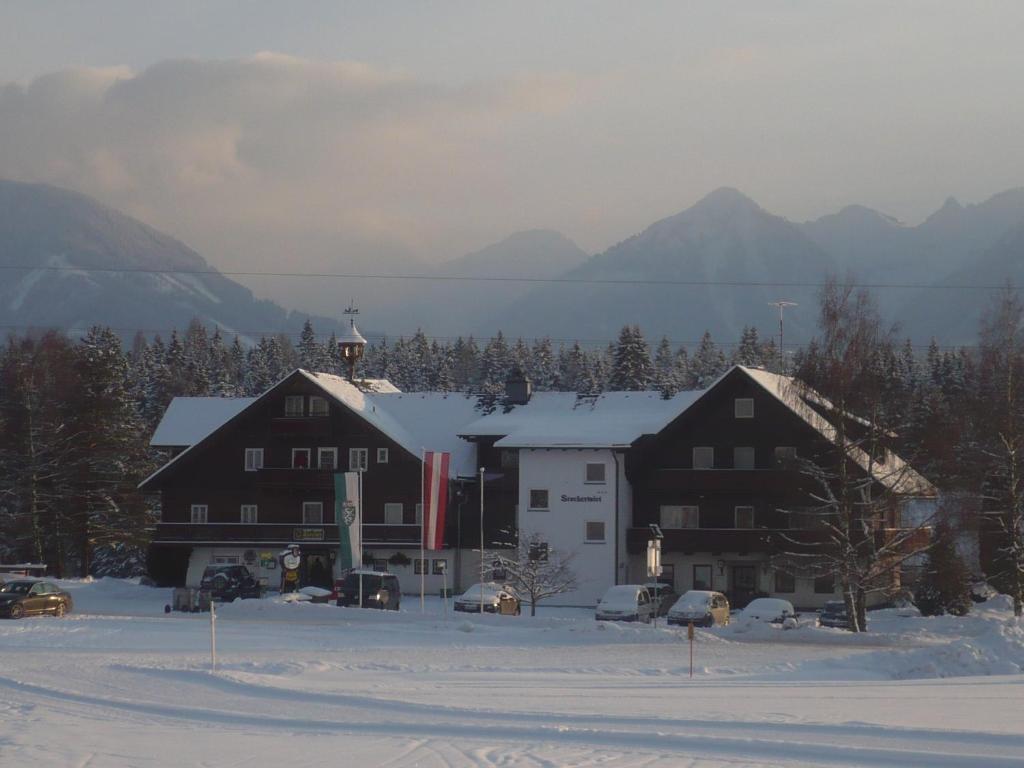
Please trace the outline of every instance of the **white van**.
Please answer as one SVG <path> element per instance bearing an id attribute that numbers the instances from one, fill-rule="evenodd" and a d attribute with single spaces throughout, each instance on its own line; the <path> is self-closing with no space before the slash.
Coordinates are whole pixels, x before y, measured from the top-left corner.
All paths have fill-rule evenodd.
<path id="1" fill-rule="evenodd" d="M 655 606 L 648 590 L 643 585 L 618 585 L 610 588 L 597 604 L 595 619 L 599 621 L 607 620 L 612 621 L 635 621 L 652 622 L 655 610 Z"/>

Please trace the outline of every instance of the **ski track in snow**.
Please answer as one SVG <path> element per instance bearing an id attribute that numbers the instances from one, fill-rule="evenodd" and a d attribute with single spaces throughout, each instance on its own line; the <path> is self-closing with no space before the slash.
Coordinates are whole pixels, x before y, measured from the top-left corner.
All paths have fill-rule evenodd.
<path id="1" fill-rule="evenodd" d="M 569 620 L 445 620 L 412 613 L 394 616 L 270 603 L 226 606 L 218 622 L 222 667 L 212 674 L 202 653 L 210 633 L 204 616 L 159 616 L 165 594 L 161 591 L 98 583 L 75 595 L 81 611 L 65 620 L 42 618 L 0 624 L 0 766 L 218 766 L 358 764 L 373 766 L 717 766 L 922 766 L 978 768 L 1024 765 L 1024 728 L 1019 721 L 1024 675 L 901 680 L 899 663 L 877 672 L 881 657 L 946 652 L 946 645 L 986 637 L 984 621 L 892 620 L 892 629 L 855 648 L 845 635 L 767 635 L 733 642 L 726 635 L 700 634 L 697 679 L 690 681 L 678 637 L 640 628 L 595 630 L 593 622 L 573 615 Z M 92 602 L 104 588 L 132 601 Z M 901 626 L 908 651 L 879 649 L 898 640 Z M 136 615 L 116 617 L 92 614 L 116 609 Z"/>

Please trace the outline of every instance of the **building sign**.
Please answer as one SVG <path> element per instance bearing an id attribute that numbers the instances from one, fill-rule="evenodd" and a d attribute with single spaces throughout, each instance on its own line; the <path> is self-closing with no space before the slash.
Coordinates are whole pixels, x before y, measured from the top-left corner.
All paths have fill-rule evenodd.
<path id="1" fill-rule="evenodd" d="M 589 495 L 572 495 L 562 494 L 560 498 L 562 503 L 599 503 L 604 501 L 603 496 Z"/>
<path id="2" fill-rule="evenodd" d="M 324 532 L 322 528 L 294 528 L 292 539 L 298 541 L 324 541 Z"/>

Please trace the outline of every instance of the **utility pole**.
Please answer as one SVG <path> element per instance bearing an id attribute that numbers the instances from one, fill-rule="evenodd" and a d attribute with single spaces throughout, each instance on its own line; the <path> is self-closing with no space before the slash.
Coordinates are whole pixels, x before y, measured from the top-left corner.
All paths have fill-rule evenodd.
<path id="1" fill-rule="evenodd" d="M 485 467 L 480 467 L 479 471 L 480 493 L 480 614 L 483 615 L 484 611 L 484 597 L 483 593 L 484 575 L 484 545 L 485 541 L 484 532 L 484 491 L 485 471 Z"/>
<path id="2" fill-rule="evenodd" d="M 773 302 L 769 302 L 769 305 L 777 307 L 779 311 L 779 345 L 780 367 L 781 372 L 785 372 L 785 366 L 784 349 L 783 345 L 784 339 L 784 312 L 785 308 L 799 306 L 796 302 L 781 299 Z"/>

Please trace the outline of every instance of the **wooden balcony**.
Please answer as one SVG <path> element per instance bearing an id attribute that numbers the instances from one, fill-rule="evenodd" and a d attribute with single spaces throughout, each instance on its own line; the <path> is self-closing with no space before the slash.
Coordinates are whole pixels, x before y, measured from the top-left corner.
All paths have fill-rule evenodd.
<path id="1" fill-rule="evenodd" d="M 267 524 L 216 524 L 159 523 L 156 527 L 154 542 L 204 543 L 209 542 L 231 544 L 250 544 L 256 546 L 261 544 L 312 543 L 333 543 L 337 546 L 338 538 L 337 525 Z"/>
<path id="2" fill-rule="evenodd" d="M 826 534 L 821 531 L 770 529 L 691 529 L 663 529 L 664 538 L 662 542 L 662 552 L 773 552 L 792 545 L 788 542 L 795 541 L 808 545 L 825 541 Z M 649 527 L 627 529 L 627 548 L 629 552 L 638 553 L 645 551 L 650 537 Z"/>

